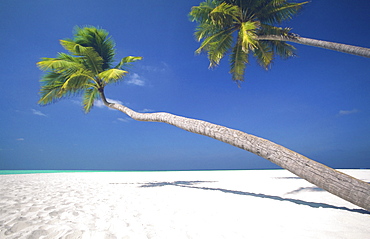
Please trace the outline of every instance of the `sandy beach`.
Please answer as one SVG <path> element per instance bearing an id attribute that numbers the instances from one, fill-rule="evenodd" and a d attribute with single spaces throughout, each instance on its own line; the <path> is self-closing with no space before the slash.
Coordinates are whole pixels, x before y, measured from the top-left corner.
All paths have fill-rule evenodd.
<path id="1" fill-rule="evenodd" d="M 214 239 L 223 238 L 337 238 L 363 239 L 370 238 L 370 213 L 354 205 L 328 193 L 284 170 L 244 170 L 242 171 L 191 171 L 169 172 L 128 172 L 74 173 L 0 175 L 0 238 L 12 239 L 19 238 L 132 238 L 144 239 L 164 238 L 210 238 Z M 370 183 L 370 170 L 340 170 L 346 173 Z"/>

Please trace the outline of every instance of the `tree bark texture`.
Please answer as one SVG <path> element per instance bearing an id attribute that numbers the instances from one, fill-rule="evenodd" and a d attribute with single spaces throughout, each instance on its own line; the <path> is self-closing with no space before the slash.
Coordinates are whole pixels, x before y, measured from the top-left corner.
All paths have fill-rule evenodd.
<path id="1" fill-rule="evenodd" d="M 102 93 L 102 99 L 106 106 L 120 111 L 126 114 L 133 119 L 140 121 L 161 122 L 172 125 L 190 132 L 210 137 L 256 154 L 270 161 L 315 185 L 341 198 L 367 210 L 370 211 L 370 184 L 357 179 L 326 166 L 277 144 L 267 140 L 245 133 L 241 131 L 214 124 L 200 120 L 183 117 L 167 113 L 138 113 L 122 105 L 114 103 L 109 103 L 104 97 Z"/>
<path id="2" fill-rule="evenodd" d="M 370 49 L 368 48 L 355 46 L 344 44 L 325 41 L 307 38 L 302 37 L 294 35 L 287 36 L 271 35 L 261 35 L 263 36 L 258 36 L 258 40 L 267 40 L 286 41 L 312 46 L 319 47 L 332 50 L 350 54 L 365 57 L 370 58 Z"/>

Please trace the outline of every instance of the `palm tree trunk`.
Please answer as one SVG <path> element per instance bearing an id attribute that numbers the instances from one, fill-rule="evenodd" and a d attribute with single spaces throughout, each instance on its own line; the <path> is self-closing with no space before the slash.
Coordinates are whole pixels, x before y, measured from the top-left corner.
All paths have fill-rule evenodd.
<path id="1" fill-rule="evenodd" d="M 307 38 L 306 38 L 291 34 L 291 35 L 287 36 L 273 35 L 264 35 L 258 36 L 257 40 L 269 40 L 282 41 L 286 41 L 312 46 L 319 47 L 332 50 L 341 52 L 360 56 L 370 58 L 370 49 L 368 48 L 349 45 L 344 44 L 325 41 Z"/>
<path id="2" fill-rule="evenodd" d="M 172 125 L 190 132 L 210 137 L 256 154 L 270 161 L 315 185 L 341 198 L 367 210 L 370 211 L 370 184 L 367 183 L 335 170 L 279 145 L 272 142 L 240 131 L 200 120 L 183 117 L 167 113 L 138 113 L 120 104 L 107 102 L 103 92 L 101 92 L 102 100 L 107 107 L 118 110 L 126 114 L 133 119 L 140 121 L 161 122 Z"/>

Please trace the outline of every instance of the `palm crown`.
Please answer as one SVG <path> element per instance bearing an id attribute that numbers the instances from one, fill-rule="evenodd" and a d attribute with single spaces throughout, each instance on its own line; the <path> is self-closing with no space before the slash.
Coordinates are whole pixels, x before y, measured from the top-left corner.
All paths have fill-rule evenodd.
<path id="1" fill-rule="evenodd" d="M 56 58 L 43 58 L 37 64 L 40 69 L 47 72 L 42 78 L 39 104 L 45 105 L 69 96 L 79 94 L 83 94 L 83 106 L 86 113 L 90 111 L 93 106 L 96 99 L 103 93 L 105 85 L 117 82 L 123 78 L 128 72 L 124 68 L 130 63 L 142 59 L 142 57 L 137 57 L 129 56 L 122 59 L 118 64 L 113 67 L 115 52 L 115 43 L 109 36 L 108 32 L 102 29 L 94 27 L 83 27 L 85 28 L 76 27 L 73 39 L 60 40 L 60 44 L 70 53 L 59 53 Z"/>
<path id="2" fill-rule="evenodd" d="M 249 63 L 249 55 L 252 53 L 262 67 L 268 69 L 272 62 L 275 55 L 285 58 L 294 56 L 295 47 L 283 41 L 258 40 L 258 36 L 265 35 L 281 35 L 288 36 L 290 29 L 273 26 L 291 18 L 295 15 L 306 2 L 300 3 L 293 3 L 288 0 L 207 0 L 198 6 L 193 7 L 189 15 L 191 20 L 198 23 L 195 34 L 196 40 L 201 41 L 201 45 L 196 51 L 196 53 L 207 52 L 211 67 L 217 66 L 222 58 L 231 50 L 230 58 L 229 58 L 231 70 L 232 78 L 237 82 L 243 81 L 246 64 Z"/>

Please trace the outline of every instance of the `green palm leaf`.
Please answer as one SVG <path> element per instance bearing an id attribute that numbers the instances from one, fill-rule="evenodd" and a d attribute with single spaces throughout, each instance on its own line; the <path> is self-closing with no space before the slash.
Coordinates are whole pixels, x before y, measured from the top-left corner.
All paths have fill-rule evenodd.
<path id="1" fill-rule="evenodd" d="M 94 88 L 90 88 L 86 90 L 83 95 L 83 106 L 85 113 L 89 113 L 93 106 L 95 101 L 99 98 L 99 93 L 98 89 Z"/>
<path id="2" fill-rule="evenodd" d="M 83 66 L 80 61 L 77 60 L 73 57 L 67 54 L 61 53 L 60 52 L 56 58 L 41 58 L 41 61 L 37 63 L 37 65 L 41 70 L 46 71 L 50 70 L 62 72 L 64 71 L 73 72 L 83 67 Z"/>
<path id="3" fill-rule="evenodd" d="M 281 57 L 283 59 L 285 59 L 296 56 L 295 51 L 296 53 L 296 49 L 294 46 L 287 43 L 283 41 L 267 41 L 271 46 L 272 50 L 273 48 L 274 53 Z"/>
<path id="4" fill-rule="evenodd" d="M 61 92 L 62 90 L 61 89 L 64 83 L 64 78 L 60 73 L 52 72 L 48 72 L 48 73 L 44 75 L 41 81 L 42 86 L 40 92 L 40 100 L 37 102 L 42 105 L 46 105 L 54 102 L 61 98 L 62 98 Z"/>
<path id="5" fill-rule="evenodd" d="M 258 31 L 258 35 L 272 35 L 289 36 L 290 34 L 291 28 L 285 28 L 277 27 L 265 24 L 261 24 L 261 28 Z"/>
<path id="6" fill-rule="evenodd" d="M 280 1 L 281 3 L 276 7 L 270 10 L 271 11 L 266 13 L 266 17 L 261 19 L 261 22 L 266 22 L 271 24 L 280 23 L 287 20 L 291 20 L 295 14 L 297 14 L 304 4 L 308 3 L 309 2 L 297 3 L 290 3 L 286 1 Z"/>
<path id="7" fill-rule="evenodd" d="M 122 77 L 128 73 L 129 72 L 119 69 L 117 69 L 113 68 L 115 69 L 110 69 L 102 72 L 98 74 L 98 77 L 106 84 L 112 83 L 116 82 L 122 78 L 124 78 Z"/>
<path id="8" fill-rule="evenodd" d="M 93 47 L 85 47 L 75 42 L 71 39 L 67 40 L 60 40 L 60 44 L 67 50 L 74 55 L 79 56 L 84 56 L 85 52 L 92 48 Z"/>
<path id="9" fill-rule="evenodd" d="M 143 59 L 143 57 L 128 56 L 123 58 L 122 58 L 119 64 L 115 67 L 113 68 L 120 69 L 121 69 L 126 66 L 130 66 L 131 63 L 138 61 Z"/>
<path id="10" fill-rule="evenodd" d="M 241 14 L 240 10 L 237 6 L 224 3 L 221 3 L 221 4 L 214 8 L 209 14 L 210 19 L 211 19 L 213 24 L 216 25 L 220 26 L 222 28 L 229 27 L 235 22 L 233 21 L 240 22 L 240 14 Z"/>
<path id="11" fill-rule="evenodd" d="M 248 62 L 248 54 L 243 50 L 242 41 L 243 40 L 239 39 L 238 42 L 233 48 L 232 52 L 230 56 L 230 68 L 231 66 L 230 73 L 232 74 L 232 78 L 235 82 L 240 83 L 238 82 L 244 81 L 244 76 L 246 65 Z"/>
<path id="12" fill-rule="evenodd" d="M 189 17 L 191 21 L 195 21 L 199 23 L 205 23 L 211 21 L 210 17 L 209 19 L 209 15 L 220 3 L 221 5 L 221 1 L 215 0 L 205 0 L 207 1 L 201 3 L 199 4 L 201 5 L 192 7 L 190 14 L 189 12 Z"/>
<path id="13" fill-rule="evenodd" d="M 234 29 L 230 28 L 231 29 L 222 30 L 218 31 L 218 32 L 207 37 L 204 40 L 201 44 L 201 46 L 195 51 L 198 55 L 199 54 L 203 51 L 208 51 L 211 44 L 217 44 L 218 41 L 224 41 L 226 40 L 225 35 L 228 36 L 234 32 Z"/>
<path id="14" fill-rule="evenodd" d="M 208 57 L 210 61 L 210 67 L 213 67 L 218 65 L 220 61 L 231 47 L 233 42 L 232 29 L 228 29 L 229 33 L 227 34 L 223 33 L 219 35 L 219 38 L 215 41 L 209 44 L 208 49 Z"/>
<path id="15" fill-rule="evenodd" d="M 200 42 L 201 40 L 213 35 L 223 30 L 222 28 L 218 26 L 211 23 L 202 23 L 197 27 L 195 32 L 194 35 L 196 39 L 196 40 Z"/>
<path id="16" fill-rule="evenodd" d="M 67 50 L 69 51 L 73 54 L 77 56 L 83 57 L 84 61 L 84 63 L 88 66 L 86 67 L 90 69 L 96 74 L 97 74 L 103 70 L 104 59 L 98 54 L 93 47 L 85 47 L 72 41 L 66 40 L 60 40 L 61 45 Z"/>
<path id="17" fill-rule="evenodd" d="M 69 76 L 64 83 L 61 90 L 78 91 L 86 88 L 89 83 L 95 84 L 97 88 L 99 86 L 94 78 L 94 76 L 90 71 L 86 71 L 82 69 L 81 70 L 70 75 Z"/>
<path id="18" fill-rule="evenodd" d="M 258 63 L 265 69 L 268 70 L 274 58 L 274 52 L 271 48 L 270 44 L 269 43 L 265 41 L 260 41 L 262 42 L 257 42 L 257 46 L 253 51 Z"/>
<path id="19" fill-rule="evenodd" d="M 257 27 L 258 23 L 257 22 L 253 22 L 249 21 L 247 22 L 243 22 L 240 27 L 239 33 L 239 37 L 241 40 L 242 50 L 247 53 L 249 52 L 249 49 L 253 49 L 256 48 L 256 42 L 257 44 L 256 38 L 256 34 L 255 34 Z"/>
<path id="20" fill-rule="evenodd" d="M 110 65 L 114 62 L 115 52 L 115 44 L 113 40 L 109 35 L 109 32 L 103 29 L 91 26 L 87 26 L 82 28 L 78 27 L 75 28 L 75 33 L 74 42 L 83 46 L 95 48 L 93 49 L 100 55 L 103 60 L 103 70 L 113 67 Z"/>

